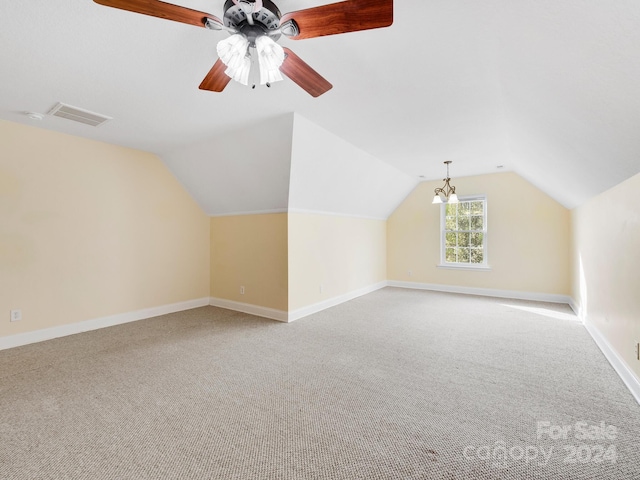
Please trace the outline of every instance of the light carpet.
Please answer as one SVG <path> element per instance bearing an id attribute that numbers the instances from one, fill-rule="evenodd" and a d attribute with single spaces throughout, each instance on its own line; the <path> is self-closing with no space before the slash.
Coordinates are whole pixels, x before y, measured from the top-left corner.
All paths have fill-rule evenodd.
<path id="1" fill-rule="evenodd" d="M 453 294 L 387 288 L 289 324 L 285 324 L 214 307 L 200 308 L 0 352 L 0 479 L 572 479 L 640 479 L 640 408 L 567 306 Z"/>

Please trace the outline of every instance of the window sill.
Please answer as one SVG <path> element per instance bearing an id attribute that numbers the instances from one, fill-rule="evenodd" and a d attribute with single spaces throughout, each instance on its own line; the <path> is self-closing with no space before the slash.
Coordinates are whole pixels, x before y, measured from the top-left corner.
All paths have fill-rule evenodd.
<path id="1" fill-rule="evenodd" d="M 491 271 L 491 267 L 487 265 L 482 265 L 474 266 L 470 264 L 441 264 L 436 264 L 436 267 L 441 269 L 462 270 L 485 271 Z"/>

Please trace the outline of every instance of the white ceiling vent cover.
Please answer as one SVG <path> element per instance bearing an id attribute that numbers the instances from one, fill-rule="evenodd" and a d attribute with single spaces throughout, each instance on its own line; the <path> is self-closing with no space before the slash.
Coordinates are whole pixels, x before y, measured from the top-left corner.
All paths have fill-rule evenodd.
<path id="1" fill-rule="evenodd" d="M 96 127 L 101 125 L 113 118 L 61 103 L 57 103 L 48 113 L 50 115 L 63 118 Z"/>

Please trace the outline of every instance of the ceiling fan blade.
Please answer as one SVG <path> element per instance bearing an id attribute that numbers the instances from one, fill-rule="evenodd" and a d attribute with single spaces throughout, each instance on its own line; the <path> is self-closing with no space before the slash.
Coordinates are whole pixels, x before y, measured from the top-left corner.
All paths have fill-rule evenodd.
<path id="1" fill-rule="evenodd" d="M 225 74 L 226 66 L 219 58 L 203 80 L 199 87 L 202 90 L 207 90 L 217 92 L 222 92 L 230 81 L 232 78 Z"/>
<path id="2" fill-rule="evenodd" d="M 221 25 L 223 22 L 215 16 L 205 12 L 202 12 L 156 0 L 94 0 L 94 2 L 102 5 L 129 11 L 157 17 L 184 23 L 201 27 L 205 27 L 205 19 L 208 18 Z"/>
<path id="3" fill-rule="evenodd" d="M 280 68 L 281 72 L 314 97 L 317 97 L 325 93 L 332 88 L 332 85 L 288 48 L 284 48 L 285 55 L 285 59 Z"/>
<path id="4" fill-rule="evenodd" d="M 350 0 L 288 13 L 281 17 L 281 25 L 290 20 L 294 20 L 300 33 L 289 37 L 297 40 L 364 30 L 388 27 L 393 23 L 393 0 Z"/>

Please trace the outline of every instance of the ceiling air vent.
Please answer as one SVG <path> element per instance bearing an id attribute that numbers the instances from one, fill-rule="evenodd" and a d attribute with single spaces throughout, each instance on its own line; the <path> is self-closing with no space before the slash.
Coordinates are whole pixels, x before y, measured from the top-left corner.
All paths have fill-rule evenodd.
<path id="1" fill-rule="evenodd" d="M 63 118 L 96 127 L 101 125 L 112 118 L 106 116 L 85 110 L 58 102 L 48 113 L 50 115 Z"/>

